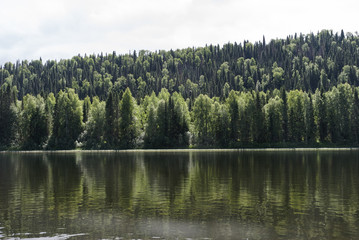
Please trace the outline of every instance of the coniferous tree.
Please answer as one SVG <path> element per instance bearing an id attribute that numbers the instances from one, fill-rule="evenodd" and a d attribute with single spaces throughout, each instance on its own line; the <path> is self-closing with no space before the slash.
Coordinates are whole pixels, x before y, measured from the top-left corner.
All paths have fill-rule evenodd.
<path id="1" fill-rule="evenodd" d="M 16 114 L 14 109 L 13 106 L 15 103 L 15 98 L 16 90 L 12 88 L 9 84 L 4 84 L 0 89 L 0 148 L 4 148 L 9 147 L 14 136 L 14 131 L 13 127 L 15 126 L 16 118 Z"/>
<path id="2" fill-rule="evenodd" d="M 119 121 L 118 114 L 119 110 L 118 97 L 117 93 L 110 91 L 109 95 L 106 101 L 105 110 L 105 120 L 106 122 L 104 132 L 104 136 L 105 146 L 108 148 L 118 148 L 119 140 Z"/>
<path id="3" fill-rule="evenodd" d="M 303 129 L 305 129 L 304 112 L 303 105 L 303 92 L 301 91 L 296 90 L 294 91 L 289 92 L 288 97 L 288 113 L 289 111 L 288 118 L 289 134 L 291 142 L 301 142 L 303 141 L 304 133 Z"/>
<path id="4" fill-rule="evenodd" d="M 157 139 L 158 129 L 156 117 L 156 113 L 155 109 L 153 105 L 151 105 L 150 107 L 149 105 L 149 110 L 147 122 L 145 130 L 144 143 L 144 147 L 147 148 L 156 148 L 161 147 L 157 145 Z"/>
<path id="5" fill-rule="evenodd" d="M 340 140 L 344 142 L 347 141 L 351 140 L 350 138 L 351 134 L 350 132 L 351 128 L 350 124 L 350 115 L 352 99 L 352 91 L 350 86 L 346 83 L 347 84 L 342 84 L 338 85 L 339 94 L 338 97 L 339 110 L 338 114 L 339 118 Z"/>
<path id="6" fill-rule="evenodd" d="M 192 143 L 204 146 L 223 145 L 239 146 L 254 145 L 258 143 L 291 142 L 311 145 L 317 141 L 325 143 L 351 144 L 358 141 L 357 124 L 357 95 L 355 87 L 359 86 L 359 55 L 355 47 L 359 41 L 358 36 L 324 30 L 317 34 L 301 35 L 297 37 L 289 36 L 284 40 L 273 40 L 267 43 L 256 43 L 226 44 L 221 47 L 212 45 L 201 48 L 192 48 L 173 51 L 145 52 L 120 55 L 113 54 L 105 55 L 76 56 L 67 60 L 42 62 L 41 60 L 7 63 L 0 67 L 0 148 L 42 148 L 50 137 L 48 148 L 74 148 L 79 133 L 90 119 L 91 99 L 98 98 L 95 109 L 98 117 L 103 105 L 106 113 L 102 118 L 105 123 L 103 135 L 95 131 L 89 134 L 98 121 L 93 118 L 81 134 L 83 145 L 92 139 L 101 143 L 92 145 L 93 148 L 129 148 L 145 146 L 160 147 L 188 146 L 190 134 L 194 135 Z M 127 87 L 131 90 L 131 94 L 137 102 L 133 102 L 133 111 L 123 111 L 122 106 Z M 156 99 L 152 102 L 146 95 L 153 91 Z M 197 115 L 207 111 L 206 117 Z M 125 136 L 130 133 L 129 142 Z M 82 107 L 81 114 L 76 109 Z M 78 123 L 79 115 L 83 122 Z M 228 119 L 229 128 L 225 128 Z M 201 109 L 201 101 L 205 107 Z"/>
<path id="7" fill-rule="evenodd" d="M 174 99 L 170 96 L 168 104 L 168 112 L 169 116 L 168 129 L 168 139 L 169 147 L 171 147 L 179 145 L 179 136 L 181 132 L 181 124 L 180 117 L 178 113 L 175 108 L 175 104 Z"/>
<path id="8" fill-rule="evenodd" d="M 235 92 L 233 91 L 231 91 L 226 101 L 227 102 L 230 120 L 230 130 L 229 141 L 233 143 L 234 144 L 238 141 L 239 137 L 239 111 L 238 100 Z"/>
<path id="9" fill-rule="evenodd" d="M 269 99 L 268 103 L 264 106 L 265 117 L 266 121 L 267 133 L 267 141 L 270 143 L 277 143 L 281 141 L 282 139 L 282 131 L 283 133 L 282 124 L 282 117 L 283 101 L 277 95 L 276 97 Z"/>
<path id="10" fill-rule="evenodd" d="M 47 124 L 46 124 L 48 128 L 47 131 L 50 137 L 52 135 L 54 119 L 53 120 L 54 114 L 54 110 L 56 102 L 56 99 L 53 93 L 50 93 L 47 97 L 45 101 L 45 108 Z"/>
<path id="11" fill-rule="evenodd" d="M 309 93 L 308 101 L 306 109 L 306 120 L 305 118 L 306 124 L 306 141 L 310 143 L 315 142 L 316 140 L 316 128 L 314 116 L 314 110 L 312 98 L 312 95 Z"/>
<path id="12" fill-rule="evenodd" d="M 158 104 L 157 113 L 157 127 L 158 125 L 157 132 L 157 138 L 156 138 L 158 146 L 162 146 L 162 148 L 168 147 L 169 143 L 169 130 L 168 132 L 169 125 L 169 121 L 168 104 L 166 100 L 162 99 L 161 99 Z"/>
<path id="13" fill-rule="evenodd" d="M 262 110 L 263 105 L 262 104 L 260 94 L 260 92 L 256 92 L 255 94 L 254 92 L 255 98 L 255 106 L 253 114 L 253 141 L 257 143 L 261 143 L 265 142 L 266 138 L 265 120 L 265 116 L 263 111 Z"/>
<path id="14" fill-rule="evenodd" d="M 326 97 L 323 91 L 321 89 L 318 101 L 318 107 L 317 105 L 318 111 L 318 117 L 317 115 L 319 138 L 320 142 L 325 142 L 328 132 L 327 133 L 328 129 L 327 110 L 327 104 Z"/>
<path id="15" fill-rule="evenodd" d="M 239 113 L 240 118 L 239 122 L 240 134 L 240 142 L 247 144 L 251 141 L 252 125 L 251 127 L 253 112 L 253 97 L 251 93 L 245 93 L 240 96 L 239 103 L 239 109 L 240 115 Z"/>
<path id="16" fill-rule="evenodd" d="M 286 88 L 281 88 L 281 98 L 283 102 L 282 109 L 281 108 L 282 120 L 283 138 L 284 142 L 288 141 L 289 138 L 287 137 L 289 136 L 288 131 L 288 112 L 287 97 L 287 93 L 285 89 Z"/>
<path id="17" fill-rule="evenodd" d="M 87 96 L 86 96 L 83 102 L 83 122 L 85 123 L 87 122 L 90 109 L 91 101 L 89 97 Z"/>
<path id="18" fill-rule="evenodd" d="M 327 102 L 327 111 L 328 131 L 330 138 L 331 143 L 336 143 L 340 142 L 340 129 L 339 102 L 339 93 L 338 88 L 334 87 L 331 91 L 326 93 L 327 98 L 326 96 Z"/>
<path id="19" fill-rule="evenodd" d="M 71 149 L 75 148 L 75 142 L 78 138 L 82 130 L 83 125 L 82 120 L 82 106 L 77 94 L 75 93 L 73 89 L 66 89 L 64 92 L 62 91 L 59 92 L 57 97 L 54 112 L 54 125 L 52 135 L 48 147 L 52 149 Z"/>
<path id="20" fill-rule="evenodd" d="M 353 141 L 356 143 L 359 143 L 359 100 L 358 93 L 357 89 L 354 89 L 353 109 L 351 115 L 351 129 Z"/>
<path id="21" fill-rule="evenodd" d="M 135 106 L 134 100 L 132 96 L 131 92 L 129 88 L 127 88 L 124 93 L 121 100 L 120 105 L 120 120 L 119 127 L 120 143 L 120 147 L 125 149 L 132 148 L 135 146 L 135 142 L 137 135 L 136 131 Z"/>

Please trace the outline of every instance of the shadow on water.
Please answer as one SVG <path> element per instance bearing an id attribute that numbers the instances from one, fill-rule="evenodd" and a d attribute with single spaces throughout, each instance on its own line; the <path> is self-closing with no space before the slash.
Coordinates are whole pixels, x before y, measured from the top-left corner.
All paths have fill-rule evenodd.
<path id="1" fill-rule="evenodd" d="M 81 153 L 32 153 L 26 154 L 12 153 L 0 155 L 0 239 L 18 239 L 17 233 L 23 238 L 54 239 L 113 239 L 117 238 L 130 239 L 151 239 L 155 237 L 170 239 L 200 238 L 222 239 L 351 239 L 359 237 L 359 185 L 359 152 L 353 151 L 269 152 L 179 152 Z M 28 236 L 23 233 L 47 233 Z"/>

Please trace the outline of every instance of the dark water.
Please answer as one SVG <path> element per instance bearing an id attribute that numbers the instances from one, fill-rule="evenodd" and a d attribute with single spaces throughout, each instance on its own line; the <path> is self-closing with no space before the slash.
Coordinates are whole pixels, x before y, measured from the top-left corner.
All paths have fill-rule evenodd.
<path id="1" fill-rule="evenodd" d="M 60 153 L 0 154 L 0 239 L 181 239 L 359 239 L 359 151 L 311 152 L 218 152 L 144 153 Z"/>

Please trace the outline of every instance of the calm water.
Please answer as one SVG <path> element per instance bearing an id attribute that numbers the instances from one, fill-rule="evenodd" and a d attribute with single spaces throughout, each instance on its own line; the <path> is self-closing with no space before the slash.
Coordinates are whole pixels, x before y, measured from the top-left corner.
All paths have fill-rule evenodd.
<path id="1" fill-rule="evenodd" d="M 314 152 L 242 152 L 122 153 L 31 153 L 26 154 L 12 153 L 0 153 L 0 239 L 192 239 L 359 239 L 359 151 L 340 151 Z"/>

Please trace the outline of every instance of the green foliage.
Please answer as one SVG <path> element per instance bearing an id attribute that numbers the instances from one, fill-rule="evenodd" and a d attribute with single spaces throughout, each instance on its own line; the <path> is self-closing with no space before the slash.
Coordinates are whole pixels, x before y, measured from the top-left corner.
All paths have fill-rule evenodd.
<path id="1" fill-rule="evenodd" d="M 16 122 L 16 112 L 14 108 L 15 103 L 16 105 L 15 97 L 16 93 L 16 89 L 11 87 L 9 84 L 5 84 L 1 86 L 0 91 L 0 149 L 3 148 L 7 148 L 10 146 L 15 134 L 15 129 L 14 129 Z"/>
<path id="2" fill-rule="evenodd" d="M 317 90 L 314 95 L 298 90 L 294 90 L 287 92 L 283 89 L 265 93 L 261 91 L 242 92 L 230 91 L 228 97 L 223 99 L 200 94 L 194 101 L 190 111 L 189 107 L 190 99 L 185 100 L 180 93 L 175 92 L 171 94 L 165 89 L 161 90 L 157 96 L 153 93 L 141 100 L 140 106 L 133 97 L 128 87 L 120 98 L 116 92 L 110 92 L 106 101 L 101 101 L 96 95 L 91 105 L 88 97 L 83 103 L 73 89 L 60 90 L 55 99 L 54 94 L 49 94 L 46 99 L 40 96 L 25 95 L 22 101 L 12 102 L 9 107 L 2 103 L 3 114 L 9 114 L 13 121 L 7 123 L 11 130 L 6 135 L 2 135 L 2 140 L 8 139 L 2 144 L 2 148 L 16 147 L 22 149 L 41 149 L 47 145 L 47 149 L 73 149 L 76 145 L 88 149 L 101 149 L 106 148 L 119 149 L 128 149 L 141 147 L 148 148 L 166 148 L 187 147 L 191 144 L 200 147 L 210 147 L 273 146 L 286 143 L 315 145 L 319 143 L 358 144 L 359 129 L 358 124 L 359 101 L 358 90 L 345 83 L 333 88 L 327 92 Z M 9 90 L 4 88 L 1 96 L 1 100 L 9 103 L 14 100 L 13 95 L 7 94 Z M 88 107 L 88 120 L 83 124 L 84 106 Z M 3 133 L 7 130 L 2 128 Z"/>
<path id="3" fill-rule="evenodd" d="M 145 131 L 144 142 L 144 147 L 147 148 L 156 148 L 161 147 L 157 145 L 157 139 L 158 128 L 157 123 L 156 112 L 155 108 L 152 103 L 148 108 L 149 108 L 148 113 L 147 122 Z"/>
<path id="4" fill-rule="evenodd" d="M 235 91 L 232 90 L 229 94 L 229 95 L 226 101 L 228 106 L 230 126 L 229 140 L 230 142 L 235 143 L 238 141 L 239 135 L 239 112 L 238 97 L 235 92 Z"/>
<path id="5" fill-rule="evenodd" d="M 353 110 L 352 108 L 351 117 L 351 125 L 352 139 L 355 143 L 359 143 L 359 103 L 358 90 L 356 89 L 355 90 L 354 88 Z"/>
<path id="6" fill-rule="evenodd" d="M 282 124 L 283 120 L 282 111 L 283 105 L 283 101 L 279 96 L 275 96 L 274 98 L 269 99 L 268 103 L 263 107 L 264 109 L 265 115 L 265 119 L 267 130 L 267 141 L 270 142 L 278 143 L 278 142 L 282 141 L 283 131 Z"/>
<path id="7" fill-rule="evenodd" d="M 104 132 L 106 120 L 105 118 L 106 116 L 106 109 L 105 111 L 106 103 L 104 102 L 100 102 L 98 97 L 94 97 L 93 102 L 90 106 L 89 115 L 88 121 L 86 123 L 85 130 L 82 134 L 81 138 L 79 139 L 84 141 L 83 144 L 84 148 L 89 149 L 99 149 L 104 147 Z"/>
<path id="8" fill-rule="evenodd" d="M 118 94 L 114 91 L 111 91 L 106 101 L 105 108 L 105 116 L 104 143 L 106 148 L 118 148 L 119 140 L 119 102 L 119 98 Z"/>
<path id="9" fill-rule="evenodd" d="M 273 65 L 272 70 L 273 78 L 273 82 L 274 88 L 279 88 L 283 85 L 284 79 L 283 74 L 284 76 L 284 70 L 280 67 L 278 67 L 277 62 L 274 62 Z"/>
<path id="10" fill-rule="evenodd" d="M 82 131 L 82 116 L 83 118 L 82 106 L 78 96 L 73 89 L 67 89 L 63 92 L 61 89 L 56 98 L 56 104 L 54 110 L 53 129 L 48 148 L 52 149 L 71 149 L 75 148 L 75 142 Z"/>
<path id="11" fill-rule="evenodd" d="M 20 113 L 19 136 L 20 144 L 23 149 L 41 149 L 48 137 L 49 133 L 48 131 L 49 129 L 47 125 L 48 124 L 46 112 L 45 107 L 45 102 L 43 98 L 39 95 L 35 97 L 31 95 L 26 95 L 23 99 L 22 104 L 22 108 Z"/>
<path id="12" fill-rule="evenodd" d="M 211 114 L 212 118 L 211 121 L 211 128 L 212 126 L 211 132 L 214 139 L 214 145 L 226 148 L 229 145 L 230 141 L 230 116 L 228 108 L 229 107 L 225 104 L 220 104 L 219 102 L 215 102 L 212 107 L 213 110 Z"/>
<path id="13" fill-rule="evenodd" d="M 147 106 L 148 117 L 145 132 L 144 144 L 146 148 L 163 148 L 184 147 L 188 146 L 188 142 L 189 140 L 187 135 L 189 118 L 189 113 L 187 105 L 181 94 L 175 93 L 171 96 L 167 95 L 167 91 L 163 89 L 156 98 L 153 94 L 151 97 L 151 103 Z M 159 100 L 158 98 L 163 98 Z"/>
<path id="14" fill-rule="evenodd" d="M 296 90 L 294 91 L 289 92 L 288 97 L 288 121 L 289 139 L 294 142 L 302 142 L 304 139 L 304 135 L 305 131 L 303 131 L 305 128 L 304 103 L 305 93 L 301 91 Z"/>
<path id="15" fill-rule="evenodd" d="M 201 94 L 195 101 L 192 113 L 192 117 L 194 125 L 194 131 L 197 137 L 198 141 L 199 144 L 203 145 L 210 144 L 210 131 L 212 104 L 212 100 L 206 95 Z"/>
<path id="16" fill-rule="evenodd" d="M 243 91 L 264 91 L 278 89 L 285 87 L 288 91 L 297 89 L 306 92 L 310 91 L 314 92 L 318 88 L 327 91 L 339 84 L 347 83 L 359 87 L 359 54 L 358 50 L 359 37 L 351 34 L 344 36 L 344 40 L 340 41 L 338 34 L 328 30 L 324 30 L 316 34 L 312 33 L 305 35 L 301 34 L 288 37 L 284 40 L 274 40 L 265 43 L 257 42 L 253 44 L 246 41 L 242 43 L 228 43 L 221 47 L 210 45 L 204 47 L 152 52 L 146 51 L 140 56 L 131 53 L 120 55 L 115 53 L 104 55 L 76 56 L 71 59 L 56 61 L 48 61 L 44 62 L 40 60 L 16 62 L 16 64 L 6 63 L 0 67 L 0 85 L 7 84 L 11 87 L 16 86 L 19 92 L 18 96 L 20 100 L 27 94 L 31 95 L 56 93 L 67 88 L 73 88 L 80 98 L 99 96 L 99 100 L 107 100 L 110 91 L 123 92 L 128 87 L 138 102 L 153 91 L 157 94 L 164 88 L 168 89 L 169 93 L 180 92 L 185 99 L 190 98 L 192 102 L 200 94 L 227 98 L 230 90 Z"/>
<path id="17" fill-rule="evenodd" d="M 359 144 L 358 110 L 359 62 L 359 36 L 339 34 L 324 30 L 317 34 L 288 36 L 286 40 L 273 40 L 267 43 L 227 43 L 223 47 L 210 45 L 202 48 L 190 48 L 174 51 L 142 52 L 138 54 L 115 55 L 116 53 L 105 55 L 76 56 L 68 60 L 42 62 L 41 60 L 6 63 L 0 69 L 0 148 L 40 149 L 45 146 L 49 149 L 74 149 L 78 140 L 84 148 L 98 149 L 103 148 L 113 149 L 142 147 L 149 148 L 167 148 L 195 146 L 208 147 L 233 147 L 281 144 Z"/>
<path id="18" fill-rule="evenodd" d="M 88 96 L 86 97 L 85 98 L 83 102 L 83 122 L 85 123 L 87 122 L 90 109 L 91 101 L 89 97 Z"/>
<path id="19" fill-rule="evenodd" d="M 127 88 L 124 93 L 122 99 L 120 103 L 120 118 L 119 127 L 120 143 L 120 147 L 126 149 L 130 148 L 134 148 L 137 135 L 136 123 L 135 108 L 136 103 L 132 96 L 131 92 L 129 88 Z"/>

